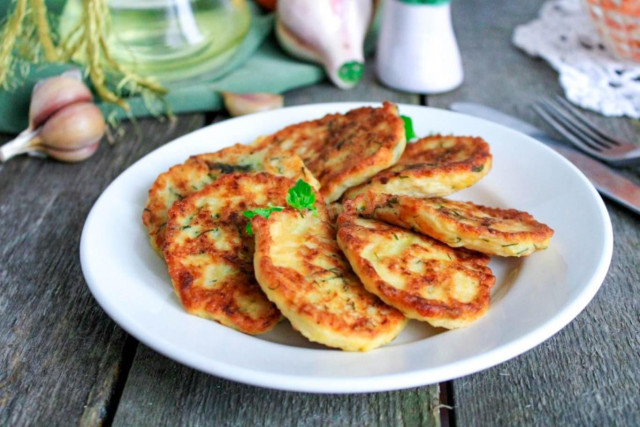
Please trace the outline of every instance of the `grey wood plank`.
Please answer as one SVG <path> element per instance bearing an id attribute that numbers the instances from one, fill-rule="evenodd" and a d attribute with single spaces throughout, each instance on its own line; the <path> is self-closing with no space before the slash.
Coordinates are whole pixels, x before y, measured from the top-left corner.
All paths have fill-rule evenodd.
<path id="1" fill-rule="evenodd" d="M 431 387 L 384 393 L 335 395 L 306 394 L 272 390 L 245 385 L 204 374 L 178 364 L 161 356 L 140 344 L 114 423 L 117 426 L 160 425 L 270 426 L 381 425 L 420 425 L 427 426 L 436 424 L 433 409 L 437 404 L 437 388 Z"/>
<path id="2" fill-rule="evenodd" d="M 126 137 L 113 147 L 104 142 L 96 154 L 84 163 L 66 164 L 23 156 L 0 165 L 0 216 L 2 223 L 0 230 L 0 260 L 0 311 L 3 321 L 0 326 L 0 425 L 51 424 L 100 424 L 108 414 L 109 405 L 113 402 L 114 386 L 122 377 L 121 367 L 123 350 L 127 341 L 127 335 L 110 320 L 93 299 L 84 281 L 80 268 L 78 248 L 82 227 L 92 204 L 105 187 L 125 168 L 150 150 L 183 133 L 202 126 L 202 116 L 195 115 L 180 118 L 173 128 L 152 120 L 139 122 L 139 127 L 145 129 L 144 137 L 137 139 L 132 124 L 121 125 Z"/>
<path id="3" fill-rule="evenodd" d="M 640 217 L 612 203 L 607 203 L 614 229 L 614 254 L 611 267 L 602 287 L 594 299 L 578 317 L 558 334 L 534 349 L 508 362 L 483 372 L 456 380 L 453 384 L 456 421 L 461 425 L 637 425 L 640 420 L 640 355 L 640 303 L 636 295 L 640 277 Z M 444 108 L 454 101 L 474 101 L 500 109 L 542 127 L 546 126 L 529 107 L 537 97 L 561 92 L 556 73 L 541 60 L 531 58 L 511 46 L 510 39 L 514 26 L 534 18 L 542 1 L 512 2 L 507 0 L 487 1 L 478 0 L 454 4 L 455 24 L 465 66 L 466 80 L 461 88 L 448 94 L 427 97 L 429 105 Z M 638 122 L 626 119 L 606 119 L 590 113 L 593 119 L 630 139 L 639 140 Z M 640 169 L 628 169 L 622 172 L 640 184 Z M 493 19 L 498 10 L 500 19 Z"/>
<path id="4" fill-rule="evenodd" d="M 302 426 L 339 425 L 436 425 L 439 421 L 437 410 L 439 390 L 437 385 L 402 391 L 372 394 L 326 395 L 296 393 L 270 390 L 236 383 L 200 373 L 170 360 L 141 345 L 136 356 L 114 420 L 114 425 L 298 425 Z M 351 91 L 342 91 L 327 83 L 286 93 L 285 106 L 322 102 L 349 101 L 381 101 L 386 99 L 397 102 L 419 103 L 419 96 L 398 93 L 381 87 L 375 83 L 372 66 L 366 69 L 364 80 L 359 87 Z"/>

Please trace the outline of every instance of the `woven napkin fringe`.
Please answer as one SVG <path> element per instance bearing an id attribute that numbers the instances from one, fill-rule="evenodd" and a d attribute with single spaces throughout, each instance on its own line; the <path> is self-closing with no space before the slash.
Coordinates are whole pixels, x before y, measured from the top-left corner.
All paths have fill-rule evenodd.
<path id="1" fill-rule="evenodd" d="M 615 58 L 602 43 L 587 13 L 578 0 L 549 0 L 541 8 L 538 18 L 515 29 L 512 40 L 514 44 L 531 56 L 544 58 L 559 74 L 559 81 L 568 100 L 581 107 L 595 111 L 607 116 L 627 116 L 636 119 L 640 118 L 640 65 Z"/>

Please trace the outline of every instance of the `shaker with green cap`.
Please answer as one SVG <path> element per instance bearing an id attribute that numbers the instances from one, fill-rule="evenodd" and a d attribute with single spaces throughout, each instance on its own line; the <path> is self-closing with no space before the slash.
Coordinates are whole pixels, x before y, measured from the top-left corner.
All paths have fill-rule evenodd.
<path id="1" fill-rule="evenodd" d="M 450 0 L 386 0 L 384 7 L 379 41 L 377 51 L 376 66 L 377 74 L 381 82 L 388 86 L 398 89 L 412 92 L 430 94 L 445 92 L 456 88 L 463 82 L 463 70 L 459 51 L 452 25 L 450 9 Z"/>

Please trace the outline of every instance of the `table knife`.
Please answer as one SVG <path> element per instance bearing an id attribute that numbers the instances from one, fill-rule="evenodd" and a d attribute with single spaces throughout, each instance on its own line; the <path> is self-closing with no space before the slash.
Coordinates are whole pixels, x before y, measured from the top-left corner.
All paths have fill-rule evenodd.
<path id="1" fill-rule="evenodd" d="M 615 172 L 611 168 L 557 140 L 553 139 L 542 130 L 526 122 L 486 106 L 480 104 L 461 102 L 457 102 L 448 106 L 451 110 L 482 118 L 505 126 L 523 133 L 549 146 L 576 166 L 591 182 L 600 194 L 628 208 L 636 213 L 640 213 L 640 186 Z"/>

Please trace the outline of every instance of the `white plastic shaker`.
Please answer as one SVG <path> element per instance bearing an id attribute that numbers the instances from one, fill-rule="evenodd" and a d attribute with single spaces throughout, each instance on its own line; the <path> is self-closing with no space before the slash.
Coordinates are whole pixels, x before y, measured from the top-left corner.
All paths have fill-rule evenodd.
<path id="1" fill-rule="evenodd" d="M 383 14 L 380 35 L 378 43 L 376 62 L 377 75 L 383 84 L 401 90 L 420 93 L 433 94 L 453 90 L 461 84 L 464 78 L 460 54 L 453 29 L 450 10 L 450 0 L 385 0 L 383 8 Z"/>

